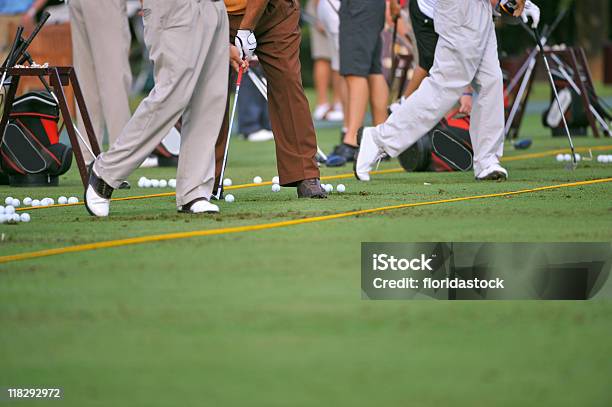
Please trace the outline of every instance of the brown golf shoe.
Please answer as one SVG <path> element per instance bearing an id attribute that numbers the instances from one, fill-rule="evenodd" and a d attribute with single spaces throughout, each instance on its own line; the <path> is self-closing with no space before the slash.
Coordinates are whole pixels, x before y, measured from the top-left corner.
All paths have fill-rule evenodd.
<path id="1" fill-rule="evenodd" d="M 318 178 L 314 178 L 308 179 L 302 181 L 298 184 L 297 189 L 298 198 L 306 198 L 323 199 L 327 198 L 327 194 L 322 187 Z"/>

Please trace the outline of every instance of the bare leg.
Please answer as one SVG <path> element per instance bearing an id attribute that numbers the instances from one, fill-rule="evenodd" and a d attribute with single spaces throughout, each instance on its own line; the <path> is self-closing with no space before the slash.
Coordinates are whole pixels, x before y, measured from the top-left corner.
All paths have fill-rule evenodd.
<path id="1" fill-rule="evenodd" d="M 316 102 L 317 106 L 325 105 L 329 103 L 328 95 L 328 91 L 331 79 L 332 74 L 330 61 L 322 59 L 317 59 L 314 63 L 314 81 L 316 93 Z"/>
<path id="2" fill-rule="evenodd" d="M 345 78 L 340 75 L 338 71 L 333 71 L 334 100 L 334 104 L 339 103 L 341 104 L 344 116 L 343 127 L 346 128 L 348 127 L 348 93 L 347 84 Z"/>
<path id="3" fill-rule="evenodd" d="M 424 79 L 428 76 L 428 72 L 421 67 L 417 66 L 414 71 L 411 79 L 404 93 L 404 97 L 408 97 L 417 90 Z"/>
<path id="4" fill-rule="evenodd" d="M 368 91 L 368 81 L 365 77 L 354 76 L 346 76 L 348 92 L 348 104 L 350 113 L 347 125 L 347 131 L 344 140 L 345 143 L 353 146 L 357 146 L 357 133 L 359 129 L 363 124 L 366 111 L 369 92 Z"/>
<path id="5" fill-rule="evenodd" d="M 368 76 L 368 83 L 370 91 L 370 102 L 373 124 L 377 125 L 385 122 L 388 116 L 387 110 L 389 95 L 389 91 L 387 83 L 382 73 Z"/>

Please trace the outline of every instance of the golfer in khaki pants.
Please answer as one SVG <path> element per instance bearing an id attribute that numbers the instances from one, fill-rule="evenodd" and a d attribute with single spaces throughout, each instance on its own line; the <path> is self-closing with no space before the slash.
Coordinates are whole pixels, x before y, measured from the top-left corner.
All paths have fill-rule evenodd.
<path id="1" fill-rule="evenodd" d="M 126 9 L 126 0 L 71 0 L 68 2 L 70 13 L 74 64 L 98 141 L 102 145 L 105 127 L 109 135 L 109 145 L 113 144 L 131 117 L 129 102 L 129 92 L 132 81 L 129 60 L 129 54 L 131 38 Z M 81 145 L 86 162 L 91 162 L 94 158 L 87 148 Z M 82 119 L 78 111 L 79 130 L 82 135 L 86 134 Z"/>
<path id="2" fill-rule="evenodd" d="M 144 0 L 143 11 L 145 30 L 145 40 L 155 67 L 155 87 L 142 102 L 113 146 L 95 160 L 85 198 L 88 211 L 94 216 L 108 216 L 111 193 L 144 161 L 182 115 L 182 134 L 177 177 L 176 200 L 179 211 L 191 213 L 218 212 L 218 207 L 209 202 L 213 187 L 215 168 L 214 148 L 224 115 L 226 98 L 229 54 L 229 38 L 228 18 L 223 1 L 207 0 Z"/>

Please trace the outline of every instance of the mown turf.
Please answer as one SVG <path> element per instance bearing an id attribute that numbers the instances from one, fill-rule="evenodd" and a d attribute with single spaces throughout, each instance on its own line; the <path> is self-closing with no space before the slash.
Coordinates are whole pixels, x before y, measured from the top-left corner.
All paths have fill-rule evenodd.
<path id="1" fill-rule="evenodd" d="M 611 183 L 507 197 L 423 207 L 265 231 L 181 240 L 81 253 L 0 265 L 0 363 L 0 386 L 63 386 L 67 395 L 62 405 L 80 406 L 253 405 L 269 406 L 318 405 L 604 406 L 610 404 L 612 301 L 455 303 L 431 302 L 366 302 L 360 298 L 359 250 L 361 241 L 612 241 Z M 472 174 L 386 174 L 365 185 L 346 178 L 347 193 L 322 201 L 297 201 L 291 188 L 274 195 L 265 187 L 235 190 L 235 204 L 221 204 L 222 215 L 200 218 L 176 214 L 172 197 L 113 203 L 111 219 L 101 220 L 89 218 L 82 207 L 54 208 L 32 211 L 32 223 L 1 227 L 0 255 L 143 235 L 265 223 L 366 208 L 484 194 L 612 176 L 612 165 L 584 161 L 576 172 L 568 172 L 552 157 L 507 162 L 511 177 L 507 183 L 475 183 Z M 252 144 L 237 140 L 232 146 L 229 174 L 236 184 L 247 183 L 257 174 L 269 180 L 275 173 L 273 144 Z M 83 194 L 74 171 L 62 179 L 61 188 L 34 190 L 0 189 L 0 196 L 36 197 Z M 528 153 L 566 147 L 566 140 L 550 138 L 536 116 L 530 116 L 523 134 L 534 138 L 534 146 Z M 140 176 L 171 178 L 171 169 L 138 170 L 130 179 L 134 185 Z M 319 131 L 320 143 L 327 151 L 337 139 L 337 130 Z M 577 146 L 611 145 L 611 140 L 577 139 Z M 160 191 L 135 189 L 115 196 L 136 195 Z M 323 176 L 351 172 L 349 168 L 323 171 Z M 507 157 L 525 153 L 507 149 Z M 380 168 L 397 168 L 395 161 Z"/>

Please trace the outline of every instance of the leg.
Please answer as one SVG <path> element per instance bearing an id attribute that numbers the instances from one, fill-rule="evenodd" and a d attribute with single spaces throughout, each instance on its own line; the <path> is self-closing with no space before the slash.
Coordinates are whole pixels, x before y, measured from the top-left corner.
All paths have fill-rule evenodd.
<path id="1" fill-rule="evenodd" d="M 414 71 L 413 75 L 405 90 L 404 94 L 405 98 L 411 96 L 419 87 L 424 79 L 428 76 L 428 72 L 419 66 L 417 66 Z"/>
<path id="2" fill-rule="evenodd" d="M 93 58 L 92 60 L 96 81 L 96 89 L 99 96 L 102 111 L 103 121 L 109 136 L 109 145 L 113 144 L 129 120 L 131 115 L 129 103 L 129 93 L 132 82 L 132 76 L 129 61 L 129 54 L 131 38 L 128 22 L 125 0 L 106 0 L 104 8 L 104 13 L 100 12 L 99 2 L 83 1 L 81 5 Z M 103 134 L 99 134 L 100 139 Z"/>
<path id="3" fill-rule="evenodd" d="M 73 48 L 73 62 L 88 110 L 94 131 L 96 135 L 99 145 L 102 146 L 104 131 L 103 111 L 97 84 L 96 74 L 94 66 L 94 58 L 88 32 L 86 19 L 83 10 L 83 6 L 89 2 L 81 0 L 73 0 L 69 2 L 69 6 L 71 25 L 71 33 Z M 85 162 L 89 163 L 93 161 L 95 157 L 81 144 L 83 143 L 79 138 L 79 143 Z M 83 136 L 87 134 L 80 111 L 77 111 L 77 119 L 79 131 Z"/>
<path id="4" fill-rule="evenodd" d="M 177 174 L 177 206 L 182 206 L 198 198 L 210 199 L 215 183 L 215 144 L 223 119 L 227 89 L 225 81 L 229 72 L 229 65 L 224 61 L 229 61 L 229 47 L 226 41 L 229 34 L 229 27 L 224 3 L 219 2 L 202 2 L 206 15 L 213 15 L 216 11 L 218 24 L 216 30 L 198 29 L 201 33 L 196 37 L 211 46 L 201 54 L 205 59 L 194 93 L 184 113 L 183 118 L 181 144 L 179 164 Z M 207 24 L 213 24 L 207 20 Z"/>
<path id="5" fill-rule="evenodd" d="M 322 120 L 329 109 L 330 108 L 328 96 L 328 91 L 331 79 L 331 72 L 330 61 L 323 59 L 316 59 L 314 62 L 313 72 L 316 95 L 316 101 L 315 120 Z"/>
<path id="6" fill-rule="evenodd" d="M 474 151 L 474 170 L 477 177 L 481 177 L 490 171 L 488 169 L 499 165 L 500 159 L 503 154 L 504 132 L 503 79 L 497 52 L 497 42 L 495 32 L 492 25 L 488 35 L 488 42 L 484 51 L 484 55 L 473 82 L 473 86 L 477 93 L 472 112 L 470 133 Z"/>
<path id="7" fill-rule="evenodd" d="M 344 139 L 344 143 L 354 146 L 357 146 L 357 134 L 359 129 L 363 124 L 367 107 L 368 95 L 369 95 L 367 78 L 352 75 L 350 76 L 346 76 L 346 80 L 348 93 L 348 106 L 349 116 L 347 120 L 347 129 Z"/>
<path id="8" fill-rule="evenodd" d="M 370 91 L 370 103 L 373 121 L 373 125 L 377 125 L 383 123 L 387 118 L 388 114 L 387 109 L 388 109 L 389 89 L 386 80 L 382 74 L 373 74 L 368 77 L 368 83 Z"/>
<path id="9" fill-rule="evenodd" d="M 296 3 L 283 0 L 271 0 L 270 4 L 275 6 L 272 12 L 264 13 L 256 30 L 258 41 L 257 55 L 268 80 L 269 111 L 272 128 L 275 138 L 278 172 L 281 184 L 285 186 L 294 186 L 304 180 L 319 178 L 320 174 L 315 158 L 317 151 L 316 136 L 307 100 L 302 86 L 299 53 L 301 34 L 298 24 L 299 18 L 299 8 Z"/>

